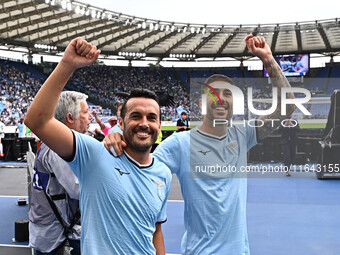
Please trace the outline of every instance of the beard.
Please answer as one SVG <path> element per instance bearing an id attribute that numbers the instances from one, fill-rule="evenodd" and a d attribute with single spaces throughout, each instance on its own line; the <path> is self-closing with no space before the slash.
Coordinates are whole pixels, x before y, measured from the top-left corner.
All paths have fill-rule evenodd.
<path id="1" fill-rule="evenodd" d="M 142 152 L 142 153 L 146 152 L 151 149 L 152 145 L 154 144 L 158 137 L 158 135 L 156 131 L 152 130 L 149 128 L 140 128 L 140 127 L 132 129 L 127 130 L 124 124 L 124 131 L 123 129 L 124 138 L 126 142 L 130 149 L 136 152 Z M 138 138 L 137 136 L 137 132 L 142 132 L 146 133 L 151 137 L 145 138 L 147 139 Z"/>

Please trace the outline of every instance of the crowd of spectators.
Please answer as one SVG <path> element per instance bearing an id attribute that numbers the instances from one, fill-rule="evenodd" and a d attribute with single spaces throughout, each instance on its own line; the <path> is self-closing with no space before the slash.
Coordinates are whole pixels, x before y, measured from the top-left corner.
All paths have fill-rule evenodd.
<path id="1" fill-rule="evenodd" d="M 76 71 L 73 75 L 69 83 L 78 90 L 82 91 L 90 96 L 90 102 L 92 98 L 107 105 L 113 104 L 117 101 L 121 101 L 124 97 L 124 93 L 127 93 L 134 88 L 145 88 L 156 92 L 160 92 L 173 97 L 174 99 L 174 104 L 170 106 L 168 105 L 162 107 L 163 120 L 173 120 L 178 118 L 176 108 L 181 105 L 184 105 L 184 108 L 189 109 L 189 98 L 187 93 L 181 84 L 180 80 L 176 78 L 175 73 L 168 69 L 153 67 L 144 68 L 126 67 L 117 67 L 101 65 L 94 65 L 92 66 L 83 68 Z"/>
<path id="2" fill-rule="evenodd" d="M 157 92 L 163 93 L 163 95 L 173 98 L 173 103 L 170 105 L 162 105 L 162 120 L 177 121 L 182 111 L 188 112 L 188 120 L 200 120 L 201 116 L 199 104 L 197 100 L 200 98 L 199 92 L 189 95 L 187 86 L 183 85 L 181 79 L 175 71 L 169 68 L 155 67 L 117 67 L 101 65 L 97 64 L 77 70 L 72 76 L 68 84 L 67 88 L 73 90 L 80 91 L 89 95 L 89 102 L 93 102 L 101 118 L 109 117 L 112 113 L 107 108 L 114 110 L 116 101 L 123 101 L 129 91 L 134 88 L 145 88 Z M 1 60 L 0 73 L 1 103 L 0 103 L 1 121 L 8 125 L 16 125 L 19 118 L 26 114 L 27 109 L 44 80 L 34 78 L 29 71 L 24 72 L 14 67 L 10 61 L 5 61 Z M 270 98 L 270 93 L 264 91 L 254 91 L 254 98 Z M 258 108 L 262 108 L 260 104 Z"/>
<path id="3" fill-rule="evenodd" d="M 71 90 L 80 91 L 89 95 L 89 101 L 98 112 L 100 116 L 104 120 L 108 119 L 115 111 L 115 103 L 119 101 L 123 101 L 129 91 L 134 88 L 145 88 L 173 98 L 172 104 L 166 104 L 161 107 L 162 111 L 162 120 L 177 121 L 183 111 L 187 112 L 189 120 L 201 120 L 199 101 L 201 90 L 200 88 L 195 92 L 188 93 L 189 89 L 178 73 L 175 69 L 158 67 L 115 67 L 96 64 L 89 67 L 82 68 L 76 71 L 69 82 L 67 88 Z M 6 125 L 17 125 L 19 119 L 25 115 L 29 106 L 40 87 L 44 83 L 44 78 L 38 78 L 31 73 L 29 68 L 26 70 L 16 68 L 12 61 L 4 60 L 0 60 L 0 120 Z M 271 90 L 266 90 L 264 86 L 264 90 L 254 88 L 252 98 L 257 99 L 271 99 L 272 95 Z M 272 104 L 254 101 L 254 108 L 261 110 L 268 109 Z M 246 96 L 246 86 L 240 86 Z M 247 117 L 247 108 L 245 104 L 246 114 Z"/>
<path id="4" fill-rule="evenodd" d="M 180 80 L 176 78 L 175 73 L 168 69 L 156 68 L 138 68 L 116 67 L 101 65 L 94 65 L 76 71 L 68 84 L 68 88 L 74 90 L 81 91 L 89 95 L 90 99 L 97 105 L 104 105 L 103 111 L 99 111 L 101 118 L 112 113 L 105 108 L 112 106 L 112 109 L 117 101 L 123 101 L 127 93 L 134 88 L 146 88 L 156 92 L 160 92 L 173 97 L 173 104 L 162 106 L 162 120 L 177 120 L 178 116 L 177 108 L 180 107 L 188 112 L 190 107 L 188 94 L 182 86 Z M 1 115 L 0 120 L 7 125 L 16 125 L 20 117 L 25 116 L 27 110 L 35 95 L 44 81 L 44 79 L 35 79 L 28 70 L 24 72 L 13 66 L 11 61 L 1 60 L 0 71 L 0 111 Z"/>
<path id="5" fill-rule="evenodd" d="M 0 111 L 1 115 L 0 120 L 6 125 L 16 125 L 19 119 L 25 115 L 29 106 L 33 99 L 43 82 L 43 79 L 36 79 L 28 72 L 23 72 L 16 68 L 11 65 L 10 61 L 3 61 L 2 59 L 0 67 Z"/>

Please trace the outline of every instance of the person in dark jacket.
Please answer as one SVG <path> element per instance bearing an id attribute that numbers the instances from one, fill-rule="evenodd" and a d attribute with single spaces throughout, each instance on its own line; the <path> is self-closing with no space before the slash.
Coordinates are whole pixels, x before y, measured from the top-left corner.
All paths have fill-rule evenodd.
<path id="1" fill-rule="evenodd" d="M 178 132 L 183 131 L 189 130 L 189 126 L 187 118 L 187 114 L 186 112 L 182 112 L 181 114 L 181 118 L 177 120 L 176 128 Z"/>
<path id="2" fill-rule="evenodd" d="M 297 133 L 298 133 L 300 129 L 299 125 L 296 120 L 294 123 L 290 120 L 286 120 L 283 125 L 280 126 L 279 131 L 281 134 L 281 140 L 280 144 L 282 145 L 282 149 L 284 154 L 284 164 L 286 171 L 286 176 L 290 176 L 290 166 L 294 163 L 297 145 Z"/>

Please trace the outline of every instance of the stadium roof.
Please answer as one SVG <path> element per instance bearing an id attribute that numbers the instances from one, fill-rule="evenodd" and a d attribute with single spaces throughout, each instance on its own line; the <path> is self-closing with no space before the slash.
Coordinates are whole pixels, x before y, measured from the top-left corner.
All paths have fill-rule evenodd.
<path id="1" fill-rule="evenodd" d="M 111 55 L 118 56 L 122 59 L 142 59 L 146 57 L 156 57 L 160 59 L 172 57 L 182 60 L 191 60 L 197 58 L 211 58 L 232 57 L 236 59 L 246 59 L 251 56 L 247 50 L 244 40 L 247 34 L 262 35 L 266 40 L 274 54 L 305 53 L 319 53 L 329 55 L 338 55 L 340 51 L 340 19 L 336 18 L 324 20 L 318 20 L 307 22 L 299 22 L 272 24 L 244 24 L 240 25 L 188 24 L 148 19 L 114 12 L 81 3 L 76 1 L 62 0 L 0 0 L 0 46 L 5 46 L 8 50 L 19 46 L 28 48 L 30 53 L 58 54 L 64 50 L 70 40 L 79 36 L 96 45 L 104 55 Z"/>

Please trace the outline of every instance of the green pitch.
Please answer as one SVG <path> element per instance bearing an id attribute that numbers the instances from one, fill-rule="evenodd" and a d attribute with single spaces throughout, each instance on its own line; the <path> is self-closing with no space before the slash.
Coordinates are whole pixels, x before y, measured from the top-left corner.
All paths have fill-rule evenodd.
<path id="1" fill-rule="evenodd" d="M 162 126 L 161 129 L 163 131 L 176 131 L 176 126 Z M 190 126 L 191 129 L 195 127 L 196 126 Z"/>
<path id="2" fill-rule="evenodd" d="M 309 129 L 324 129 L 326 127 L 326 123 L 301 123 L 300 126 L 300 128 Z"/>

